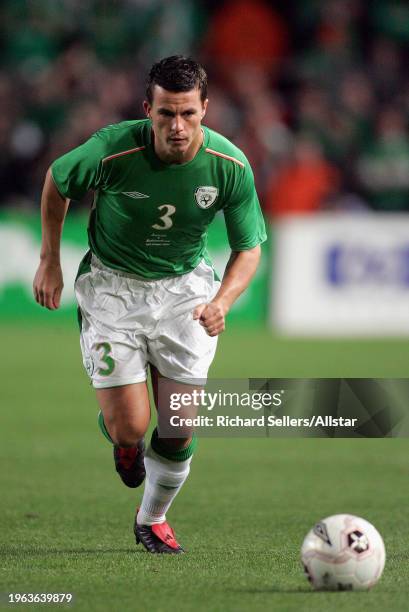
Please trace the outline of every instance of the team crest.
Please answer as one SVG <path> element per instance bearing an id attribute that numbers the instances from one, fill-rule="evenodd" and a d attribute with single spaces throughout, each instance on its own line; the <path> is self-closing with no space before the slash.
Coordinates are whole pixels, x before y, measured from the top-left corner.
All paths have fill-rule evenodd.
<path id="1" fill-rule="evenodd" d="M 218 196 L 218 188 L 210 186 L 202 186 L 197 188 L 195 192 L 195 196 L 196 202 L 199 207 L 203 209 L 207 209 L 214 204 Z"/>
<path id="2" fill-rule="evenodd" d="M 83 361 L 87 374 L 91 377 L 94 371 L 94 363 L 92 357 L 88 356 L 89 357 L 85 357 Z"/>

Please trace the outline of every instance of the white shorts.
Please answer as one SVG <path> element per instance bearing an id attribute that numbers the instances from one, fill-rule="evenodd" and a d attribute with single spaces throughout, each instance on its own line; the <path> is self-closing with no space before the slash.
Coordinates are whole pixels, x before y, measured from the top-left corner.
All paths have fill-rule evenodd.
<path id="1" fill-rule="evenodd" d="M 209 302 L 219 289 L 220 283 L 214 279 L 213 269 L 203 261 L 191 272 L 183 275 L 156 280 L 145 280 L 132 275 L 107 268 L 96 257 L 92 255 L 91 270 L 78 277 L 75 284 L 75 290 L 82 320 L 80 341 L 84 366 L 95 388 L 105 388 L 146 381 L 148 363 L 153 364 L 163 376 L 186 384 L 205 384 L 208 370 L 214 357 L 217 344 L 217 337 L 210 337 L 192 314 L 196 305 Z"/>

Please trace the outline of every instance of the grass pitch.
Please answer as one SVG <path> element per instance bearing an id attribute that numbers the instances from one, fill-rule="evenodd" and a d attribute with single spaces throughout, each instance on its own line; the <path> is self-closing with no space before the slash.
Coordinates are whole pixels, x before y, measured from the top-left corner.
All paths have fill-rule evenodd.
<path id="1" fill-rule="evenodd" d="M 407 610 L 409 593 L 408 551 L 409 527 L 407 518 L 409 445 L 406 439 L 362 440 L 322 439 L 202 439 L 192 465 L 192 475 L 169 513 L 169 520 L 190 554 L 176 557 L 152 557 L 134 545 L 132 530 L 134 509 L 142 493 L 124 488 L 114 471 L 110 446 L 96 428 L 97 405 L 82 368 L 75 327 L 44 327 L 2 327 L 1 402 L 1 578 L 2 606 L 7 593 L 73 592 L 72 610 L 214 611 L 395 610 Z M 290 341 L 275 339 L 262 330 L 238 333 L 232 329 L 221 340 L 212 377 L 338 377 L 409 377 L 409 346 L 403 341 Z M 313 593 L 302 574 L 298 555 L 302 539 L 317 519 L 342 511 L 361 515 L 374 523 L 384 537 L 387 553 L 386 569 L 380 583 L 369 593 Z M 45 606 L 28 605 L 20 607 L 40 610 Z"/>

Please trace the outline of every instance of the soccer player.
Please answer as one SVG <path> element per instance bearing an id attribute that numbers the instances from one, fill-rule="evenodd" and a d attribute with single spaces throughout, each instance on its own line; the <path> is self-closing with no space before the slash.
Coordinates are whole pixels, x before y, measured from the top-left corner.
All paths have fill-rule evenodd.
<path id="1" fill-rule="evenodd" d="M 224 137 L 202 125 L 207 106 L 207 74 L 195 60 L 173 55 L 153 65 L 149 74 L 144 107 L 147 119 L 127 121 L 101 129 L 83 144 L 55 161 L 47 172 L 41 202 L 43 235 L 40 259 L 33 286 L 36 302 L 51 310 L 59 308 L 63 282 L 60 261 L 60 240 L 65 216 L 71 199 L 79 200 L 91 189 L 95 195 L 89 222 L 89 250 L 80 265 L 75 285 L 81 331 L 80 340 L 84 365 L 95 389 L 100 408 L 99 423 L 102 432 L 113 444 L 116 469 L 125 484 L 136 488 L 145 480 L 144 495 L 136 514 L 134 529 L 136 539 L 151 553 L 179 553 L 183 551 L 166 519 L 166 512 L 188 476 L 196 442 L 194 433 L 187 431 L 184 436 L 161 435 L 161 426 L 169 409 L 169 394 L 187 392 L 204 384 L 216 350 L 217 336 L 225 329 L 225 317 L 233 303 L 248 285 L 258 266 L 261 243 L 267 238 L 249 163 L 243 153 Z M 206 250 L 207 228 L 218 211 L 223 211 L 232 252 L 221 283 L 214 272 Z M 146 379 L 149 364 L 159 421 L 145 454 L 144 437 L 151 417 Z"/>

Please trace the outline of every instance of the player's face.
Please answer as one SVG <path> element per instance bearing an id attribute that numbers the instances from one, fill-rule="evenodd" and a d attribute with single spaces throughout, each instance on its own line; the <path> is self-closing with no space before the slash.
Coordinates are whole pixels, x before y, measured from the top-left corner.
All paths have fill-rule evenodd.
<path id="1" fill-rule="evenodd" d="M 170 92 L 157 85 L 154 85 L 152 106 L 145 100 L 144 105 L 146 115 L 151 118 L 155 141 L 155 151 L 160 158 L 169 163 L 182 163 L 192 160 L 201 145 L 203 136 L 201 128 L 201 121 L 205 114 L 207 106 L 207 99 L 202 103 L 200 96 L 200 92 L 198 88 L 185 92 Z"/>

